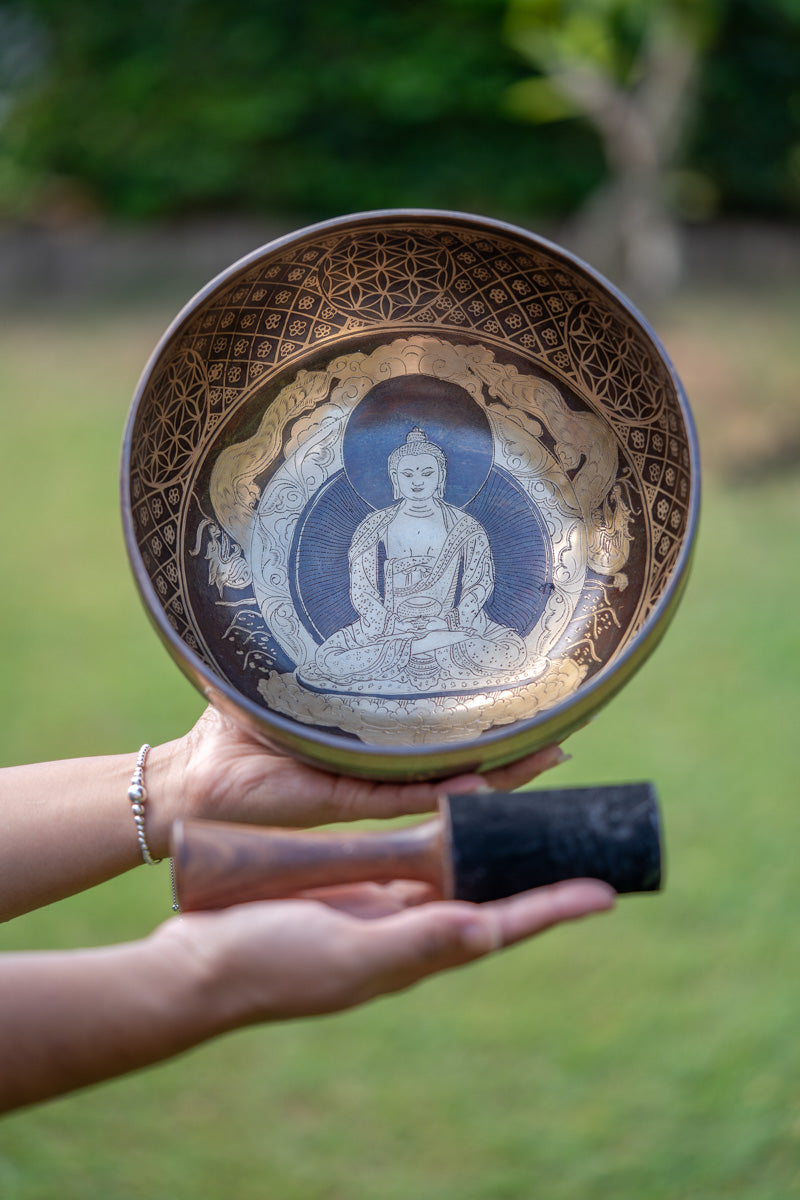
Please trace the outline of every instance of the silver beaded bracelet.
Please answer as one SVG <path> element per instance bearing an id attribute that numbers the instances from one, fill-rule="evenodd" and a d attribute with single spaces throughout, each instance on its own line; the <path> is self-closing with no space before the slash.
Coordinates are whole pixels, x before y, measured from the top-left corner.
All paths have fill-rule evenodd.
<path id="1" fill-rule="evenodd" d="M 163 860 L 152 857 L 147 841 L 145 827 L 145 811 L 147 795 L 143 780 L 143 773 L 145 761 L 150 748 L 150 744 L 144 744 L 139 751 L 133 776 L 127 792 L 136 828 L 139 845 L 144 862 L 149 865 L 155 865 Z"/>

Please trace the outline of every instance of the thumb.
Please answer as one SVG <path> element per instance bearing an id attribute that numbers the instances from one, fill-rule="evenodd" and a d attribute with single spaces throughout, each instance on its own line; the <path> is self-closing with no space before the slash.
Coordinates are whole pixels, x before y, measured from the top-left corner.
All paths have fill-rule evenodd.
<path id="1" fill-rule="evenodd" d="M 364 944 L 361 962 L 363 980 L 369 996 L 401 990 L 431 974 L 463 964 L 488 953 L 500 944 L 497 923 L 492 914 L 481 912 L 477 906 L 458 902 L 436 902 L 430 903 L 363 925 Z"/>
<path id="2" fill-rule="evenodd" d="M 370 923 L 363 930 L 366 942 L 363 963 L 365 983 L 371 996 L 400 990 L 433 973 L 458 966 L 541 932 L 553 925 L 612 908 L 615 894 L 606 884 L 592 879 L 560 883 L 483 905 L 460 902 L 434 902 Z"/>

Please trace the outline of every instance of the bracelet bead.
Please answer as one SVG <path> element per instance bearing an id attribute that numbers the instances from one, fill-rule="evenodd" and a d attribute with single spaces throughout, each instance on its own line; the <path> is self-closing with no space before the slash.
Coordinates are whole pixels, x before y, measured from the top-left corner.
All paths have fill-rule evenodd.
<path id="1" fill-rule="evenodd" d="M 146 836 L 145 823 L 145 811 L 147 794 L 143 778 L 144 765 L 150 748 L 149 744 L 145 744 L 139 750 L 133 775 L 127 794 L 130 804 L 140 850 L 144 862 L 149 865 L 155 865 L 162 860 L 153 857 L 150 851 Z"/>

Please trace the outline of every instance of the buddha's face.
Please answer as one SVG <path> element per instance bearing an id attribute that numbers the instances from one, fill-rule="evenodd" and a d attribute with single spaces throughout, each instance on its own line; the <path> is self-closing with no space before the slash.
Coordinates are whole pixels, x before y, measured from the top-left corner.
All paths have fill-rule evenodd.
<path id="1" fill-rule="evenodd" d="M 440 472 L 439 464 L 434 456 L 427 454 L 405 455 L 398 463 L 395 477 L 399 495 L 410 500 L 423 500 L 431 498 L 436 492 L 439 484 Z"/>

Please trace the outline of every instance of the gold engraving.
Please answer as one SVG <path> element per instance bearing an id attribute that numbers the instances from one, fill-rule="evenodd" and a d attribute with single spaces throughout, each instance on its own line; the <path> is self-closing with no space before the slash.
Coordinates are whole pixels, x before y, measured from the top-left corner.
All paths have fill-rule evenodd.
<path id="1" fill-rule="evenodd" d="M 613 674 L 619 654 L 649 630 L 686 558 L 694 501 L 691 442 L 679 389 L 659 348 L 624 302 L 556 248 L 500 226 L 435 213 L 403 218 L 370 216 L 318 227 L 256 255 L 196 302 L 166 338 L 142 384 L 130 428 L 129 480 L 130 540 L 176 647 L 186 646 L 236 693 L 302 724 L 338 729 L 373 745 L 448 745 L 549 712 L 596 677 Z M 364 499 L 347 483 L 347 425 L 383 384 L 412 381 L 465 394 L 484 424 L 497 496 L 514 499 L 506 525 L 489 502 L 434 495 L 428 508 L 409 493 L 416 525 L 404 518 L 402 496 Z M 433 432 L 415 410 L 394 449 L 419 425 L 433 472 L 440 449 L 450 482 L 463 472 L 458 440 Z M 314 546 L 324 547 L 326 520 L 338 539 L 333 570 L 342 601 L 329 612 L 309 564 Z M 515 606 L 513 574 L 539 530 L 541 597 L 532 566 Z M 388 452 L 373 470 L 388 481 Z M 386 540 L 400 548 L 384 566 Z M 343 496 L 354 511 L 338 515 Z"/>
<path id="2" fill-rule="evenodd" d="M 224 448 L 213 466 L 209 492 L 216 520 L 240 549 L 265 625 L 297 668 L 289 674 L 272 672 L 257 685 L 260 696 L 272 707 L 309 723 L 336 725 L 369 741 L 401 745 L 410 735 L 405 724 L 415 725 L 421 696 L 431 720 L 417 724 L 415 742 L 465 739 L 484 729 L 556 703 L 576 689 L 586 672 L 585 665 L 551 660 L 550 655 L 569 625 L 584 587 L 587 568 L 614 576 L 619 587 L 631 537 L 613 537 L 626 523 L 618 484 L 618 444 L 594 414 L 571 410 L 553 384 L 497 362 L 491 349 L 478 344 L 462 345 L 420 335 L 395 340 L 370 352 L 339 356 L 317 372 L 301 371 L 279 391 L 251 438 Z M 428 616 L 424 637 L 412 637 L 400 611 L 380 598 L 373 584 L 372 613 L 366 571 L 391 517 L 378 510 L 363 527 L 351 577 L 351 595 L 362 617 L 319 645 L 292 600 L 290 552 L 297 525 L 313 496 L 343 467 L 343 436 L 348 417 L 377 382 L 412 376 L 454 382 L 484 408 L 492 431 L 494 462 L 512 476 L 546 520 L 553 554 L 551 590 L 539 619 L 523 639 L 474 610 L 467 630 L 445 629 L 440 612 Z M 475 594 L 487 595 L 480 574 L 492 571 L 489 542 L 473 520 L 440 502 L 449 533 L 435 562 L 418 567 L 413 592 L 439 608 L 458 568 Z M 218 537 L 209 545 L 209 584 L 219 584 Z M 262 489 L 255 481 L 277 459 L 281 463 Z M 467 522 L 460 540 L 470 544 L 466 559 L 457 532 Z M 431 577 L 441 562 L 438 591 Z M 554 443 L 554 451 L 545 448 L 543 433 Z M 387 611 L 392 619 L 392 632 L 386 632 Z M 621 513 L 616 531 L 608 523 Z"/>

